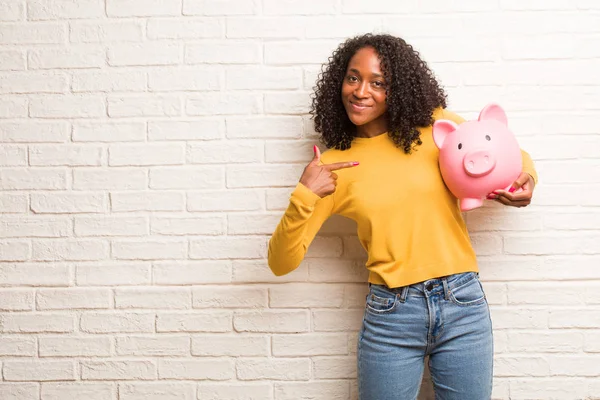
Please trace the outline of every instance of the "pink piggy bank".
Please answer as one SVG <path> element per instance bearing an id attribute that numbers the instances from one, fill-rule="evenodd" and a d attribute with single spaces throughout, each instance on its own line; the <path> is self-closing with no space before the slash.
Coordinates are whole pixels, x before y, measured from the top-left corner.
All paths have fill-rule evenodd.
<path id="1" fill-rule="evenodd" d="M 433 138 L 436 145 L 440 150 L 439 163 L 442 176 L 448 188 L 460 201 L 460 211 L 467 211 L 481 206 L 487 195 L 497 189 L 503 189 L 508 190 L 510 186 L 518 177 L 522 171 L 522 158 L 520 148 L 514 134 L 508 129 L 506 114 L 500 106 L 495 104 L 489 104 L 481 112 L 477 121 L 468 121 L 458 125 L 452 121 L 446 120 L 436 120 L 433 126 Z"/>

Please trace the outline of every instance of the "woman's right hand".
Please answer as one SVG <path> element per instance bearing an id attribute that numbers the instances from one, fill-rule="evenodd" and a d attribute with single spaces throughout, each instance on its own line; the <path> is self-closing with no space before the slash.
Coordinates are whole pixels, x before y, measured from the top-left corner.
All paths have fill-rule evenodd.
<path id="1" fill-rule="evenodd" d="M 353 167 L 360 164 L 357 162 L 341 162 L 323 165 L 319 165 L 321 153 L 319 149 L 315 144 L 314 149 L 314 157 L 305 168 L 299 182 L 322 198 L 335 192 L 335 189 L 337 185 L 337 175 L 333 171 L 340 169 Z"/>

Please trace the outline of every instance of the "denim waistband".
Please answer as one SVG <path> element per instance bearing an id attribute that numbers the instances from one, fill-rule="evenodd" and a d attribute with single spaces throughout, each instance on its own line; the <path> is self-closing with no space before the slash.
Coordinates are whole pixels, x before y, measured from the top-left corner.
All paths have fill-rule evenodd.
<path id="1" fill-rule="evenodd" d="M 443 293 L 445 298 L 447 298 L 448 292 L 453 289 L 461 286 L 471 280 L 480 277 L 478 272 L 469 271 L 431 279 L 402 287 L 390 288 L 385 285 L 381 285 L 369 283 L 369 287 L 373 292 L 381 291 L 398 294 L 402 301 L 408 296 L 426 297 L 439 292 Z"/>

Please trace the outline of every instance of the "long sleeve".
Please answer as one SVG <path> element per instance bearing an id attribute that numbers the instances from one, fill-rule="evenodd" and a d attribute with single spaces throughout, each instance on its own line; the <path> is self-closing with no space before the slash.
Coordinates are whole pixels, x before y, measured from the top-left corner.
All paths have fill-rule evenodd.
<path id="1" fill-rule="evenodd" d="M 270 268 L 276 276 L 284 275 L 296 269 L 304 258 L 308 248 L 322 225 L 332 214 L 333 206 L 333 195 L 329 195 L 322 198 L 299 182 L 291 194 L 289 205 L 273 234 L 269 242 L 268 253 L 268 263 Z"/>
<path id="2" fill-rule="evenodd" d="M 521 149 L 522 163 L 522 172 L 528 173 L 533 179 L 536 184 L 538 183 L 538 176 L 533 162 L 529 154 L 525 151 Z M 452 120 L 454 122 L 458 124 L 465 122 L 465 119 L 458 115 L 450 111 L 444 109 L 441 113 L 441 117 L 440 118 Z"/>

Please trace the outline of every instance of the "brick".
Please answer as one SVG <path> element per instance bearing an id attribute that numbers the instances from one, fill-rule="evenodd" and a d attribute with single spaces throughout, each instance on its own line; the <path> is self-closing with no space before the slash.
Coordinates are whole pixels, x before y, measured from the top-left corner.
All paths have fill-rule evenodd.
<path id="1" fill-rule="evenodd" d="M 16 263 L 14 264 L 0 264 L 0 285 L 5 286 L 65 286 L 69 285 L 71 280 L 70 275 L 70 270 L 68 265 L 55 265 L 48 263 L 40 263 L 36 264 L 30 263 Z M 3 250 L 0 254 L 4 254 Z"/>
<path id="2" fill-rule="evenodd" d="M 206 383 L 202 382 L 198 387 L 198 397 L 204 400 L 235 400 L 272 399 L 272 388 L 270 384 L 262 383 L 253 383 L 241 384 L 237 383 L 233 384 L 229 382 L 225 384 L 211 383 Z"/>
<path id="3" fill-rule="evenodd" d="M 520 399 L 546 399 L 551 398 L 575 400 L 585 398 L 586 394 L 586 382 L 581 379 L 549 377 L 543 379 L 527 378 L 512 379 L 510 382 L 510 394 L 511 398 Z"/>
<path id="4" fill-rule="evenodd" d="M 314 156 L 312 149 L 313 141 L 267 141 L 265 144 L 265 161 L 268 163 L 281 163 L 300 162 L 308 164 Z"/>
<path id="5" fill-rule="evenodd" d="M 24 261 L 30 259 L 31 250 L 31 246 L 29 241 L 19 240 L 2 240 L 0 243 L 0 261 Z"/>
<path id="6" fill-rule="evenodd" d="M 354 331 L 359 329 L 361 325 L 364 312 L 361 308 L 357 310 L 347 310 L 325 311 L 313 311 L 313 318 L 312 316 L 313 327 L 315 332 L 324 331 Z"/>
<path id="7" fill-rule="evenodd" d="M 269 93 L 265 94 L 265 112 L 271 114 L 293 114 L 297 115 L 306 114 L 309 112 L 310 102 L 309 94 L 305 92 L 280 92 L 276 93 Z"/>
<path id="8" fill-rule="evenodd" d="M 262 56 L 260 44 L 249 41 L 208 41 L 200 45 L 196 44 L 190 44 L 186 45 L 184 59 L 186 64 L 260 64 Z"/>
<path id="9" fill-rule="evenodd" d="M 270 282 L 274 283 L 306 281 L 308 280 L 308 269 L 300 267 L 290 273 L 280 277 L 275 276 L 269 268 L 265 260 L 239 260 L 233 262 L 233 281 L 237 283 L 259 283 Z"/>
<path id="10" fill-rule="evenodd" d="M 549 328 L 594 328 L 600 326 L 600 316 L 597 310 L 551 310 L 549 317 Z"/>
<path id="11" fill-rule="evenodd" d="M 42 357 L 105 357 L 111 355 L 111 338 L 107 337 L 66 337 L 61 336 L 57 337 L 43 337 L 39 338 L 39 356 Z"/>
<path id="12" fill-rule="evenodd" d="M 223 381 L 235 378 L 235 365 L 233 359 L 202 359 L 200 360 L 159 360 L 159 379 L 179 379 Z"/>
<path id="13" fill-rule="evenodd" d="M 224 175 L 222 167 L 189 167 L 163 167 L 155 168 L 150 170 L 150 189 L 216 189 L 224 187 Z"/>
<path id="14" fill-rule="evenodd" d="M 125 44 L 116 44 L 108 46 L 108 64 L 113 67 L 120 66 L 137 66 L 160 65 L 173 65 L 181 63 L 181 56 L 180 45 L 177 43 L 127 43 Z"/>
<path id="15" fill-rule="evenodd" d="M 74 361 L 47 361 L 4 361 L 3 374 L 5 380 L 10 381 L 43 381 L 62 380 L 67 381 L 76 379 L 76 366 Z"/>
<path id="16" fill-rule="evenodd" d="M 69 236 L 72 231 L 70 220 L 63 218 L 18 217 L 5 217 L 0 219 L 0 225 L 3 229 L 0 232 L 0 237 L 64 237 Z"/>
<path id="17" fill-rule="evenodd" d="M 59 382 L 55 383 L 46 383 L 42 384 L 41 395 L 41 399 L 46 400 L 61 400 L 65 398 L 93 400 L 111 400 L 115 398 L 115 391 L 111 383 L 70 383 Z"/>
<path id="18" fill-rule="evenodd" d="M 39 385 L 36 383 L 0 383 L 0 397 L 4 400 L 39 400 Z M 2 5 L 0 5 L 1 10 Z"/>
<path id="19" fill-rule="evenodd" d="M 347 381 L 331 382 L 320 382 L 297 383 L 276 383 L 274 386 L 275 399 L 280 400 L 287 400 L 296 399 L 298 393 L 302 393 L 302 397 L 318 400 L 323 400 L 327 399 L 336 400 L 346 399 L 350 398 L 350 388 Z"/>
<path id="20" fill-rule="evenodd" d="M 21 2 L 13 1 L 5 1 L 2 3 L 0 3 L 0 21 L 15 21 L 25 19 L 25 4 Z"/>
<path id="21" fill-rule="evenodd" d="M 152 313 L 121 312 L 116 313 L 113 311 L 104 313 L 96 312 L 86 312 L 81 315 L 81 324 L 80 322 L 81 331 L 89 333 L 137 333 L 146 332 L 144 333 L 154 332 L 155 315 Z"/>
<path id="22" fill-rule="evenodd" d="M 264 117 L 260 116 L 258 117 L 227 117 L 227 137 L 231 139 L 242 138 L 246 139 L 251 138 L 288 139 L 299 139 L 302 135 L 302 122 L 300 117 L 294 116 L 288 116 Z"/>
<path id="23" fill-rule="evenodd" d="M 212 311 L 197 311 L 193 313 L 158 313 L 156 321 L 156 328 L 157 332 L 210 332 L 219 333 L 230 332 L 232 329 L 232 312 L 228 311 L 220 311 L 216 312 Z M 214 347 L 211 343 L 210 348 Z"/>
<path id="24" fill-rule="evenodd" d="M 101 0 L 78 0 L 78 2 L 54 0 L 43 0 L 34 2 L 28 2 L 27 7 L 27 16 L 29 20 L 53 20 L 83 18 L 99 18 L 104 16 L 104 2 Z"/>
<path id="25" fill-rule="evenodd" d="M 531 236 L 519 235 L 504 236 L 504 250 L 506 254 L 523 255 L 553 255 L 558 255 L 562 254 L 566 255 L 591 254 L 598 251 L 594 243 L 598 243 L 598 237 L 594 235 L 578 235 L 573 233 L 569 236 L 551 234 Z"/>
<path id="26" fill-rule="evenodd" d="M 30 50 L 28 53 L 28 65 L 29 69 L 49 69 L 72 68 L 100 68 L 106 65 L 106 56 L 104 46 L 89 45 L 80 45 L 72 46 L 66 49 L 62 48 L 53 48 Z"/>
<path id="27" fill-rule="evenodd" d="M 83 380 L 139 380 L 156 379 L 157 375 L 157 368 L 154 362 L 147 360 L 127 360 L 89 361 L 81 361 L 81 376 Z"/>
<path id="28" fill-rule="evenodd" d="M 258 9 L 258 0 L 184 0 L 183 7 L 183 15 L 208 15 L 212 16 L 221 15 L 251 15 L 256 13 Z"/>
<path id="29" fill-rule="evenodd" d="M 148 121 L 148 140 L 211 140 L 222 138 L 225 126 L 223 119 L 209 118 L 190 121 L 179 121 L 175 120 L 163 121 Z"/>
<path id="30" fill-rule="evenodd" d="M 33 303 L 34 295 L 33 291 L 29 290 L 15 289 L 11 289 L 3 288 L 0 294 L 0 311 L 29 311 L 33 310 Z"/>
<path id="31" fill-rule="evenodd" d="M 43 97 L 30 99 L 30 105 L 29 107 L 30 117 L 39 118 L 56 118 L 60 119 L 69 118 L 82 118 L 105 117 L 106 113 L 105 100 L 99 96 L 91 95 L 68 95 L 64 96 L 54 95 L 48 95 Z"/>
<path id="32" fill-rule="evenodd" d="M 132 308 L 153 309 L 157 308 L 162 309 L 187 309 L 191 308 L 192 298 L 190 288 L 164 288 L 137 288 L 127 289 L 123 288 L 115 289 L 115 308 L 122 309 Z"/>
<path id="33" fill-rule="evenodd" d="M 110 193 L 111 209 L 114 212 L 145 211 L 180 211 L 184 210 L 184 194 L 175 192 L 162 192 L 153 191 L 149 192 Z"/>
<path id="34" fill-rule="evenodd" d="M 467 223 L 470 232 L 503 231 L 533 231 L 542 230 L 542 224 L 543 214 L 534 212 L 526 212 L 520 213 L 518 218 L 507 218 L 506 213 L 490 209 L 486 207 L 474 210 L 467 214 Z"/>
<path id="35" fill-rule="evenodd" d="M 173 383 L 151 382 L 153 383 L 143 383 L 119 384 L 119 394 L 120 400 L 146 400 L 153 397 L 162 400 L 196 400 L 196 383 L 179 382 Z"/>
<path id="36" fill-rule="evenodd" d="M 4 168 L 0 173 L 0 189 L 9 190 L 63 190 L 67 188 L 67 171 L 63 169 L 47 168 Z"/>
<path id="37" fill-rule="evenodd" d="M 400 1 L 394 0 L 383 0 L 380 5 L 382 7 L 387 10 L 388 13 L 393 14 L 408 14 L 417 11 L 417 5 L 413 2 L 409 0 L 404 0 Z M 371 5 L 360 0 L 344 0 L 342 7 L 342 13 L 347 14 L 366 14 L 372 13 L 380 14 L 379 10 L 374 9 Z"/>
<path id="38" fill-rule="evenodd" d="M 237 371 L 237 378 L 240 380 L 256 380 L 260 379 L 277 380 L 308 380 L 310 376 L 310 363 L 309 359 L 285 359 L 263 358 L 238 358 L 236 367 Z"/>
<path id="39" fill-rule="evenodd" d="M 262 110 L 262 97 L 254 93 L 238 92 L 218 92 L 216 93 L 207 93 L 200 95 L 189 96 L 186 103 L 186 114 L 194 116 L 206 116 L 225 115 L 248 114 L 259 114 Z"/>
<path id="40" fill-rule="evenodd" d="M 144 236 L 148 234 L 148 222 L 147 217 L 76 217 L 74 220 L 74 231 L 76 236 Z"/>
<path id="41" fill-rule="evenodd" d="M 97 146 L 79 145 L 35 145 L 29 147 L 29 161 L 30 165 L 35 166 L 98 166 L 102 163 L 103 148 Z"/>
<path id="42" fill-rule="evenodd" d="M 227 169 L 227 188 L 233 188 L 261 187 L 276 186 L 296 186 L 305 166 L 301 165 L 293 165 L 279 164 L 264 166 L 258 165 L 244 166 L 230 165 Z"/>
<path id="43" fill-rule="evenodd" d="M 108 202 L 107 197 L 104 193 L 84 193 L 69 192 L 65 193 L 31 193 L 31 209 L 35 214 L 54 213 L 58 214 L 67 213 L 71 214 L 78 213 L 101 213 L 106 211 Z"/>
<path id="44" fill-rule="evenodd" d="M 193 298 L 193 308 L 208 308 L 212 309 L 231 308 L 263 308 L 267 307 L 268 297 L 268 293 L 267 289 L 258 287 L 216 287 L 205 286 L 194 288 L 192 292 Z"/>
<path id="45" fill-rule="evenodd" d="M 335 14 L 337 11 L 337 6 L 338 2 L 334 0 L 327 0 L 323 1 L 317 0 L 310 0 L 299 3 L 292 0 L 265 0 L 263 6 L 263 11 L 264 15 L 308 15 L 331 14 Z"/>
<path id="46" fill-rule="evenodd" d="M 270 38 L 285 39 L 299 39 L 303 38 L 306 31 L 307 20 L 296 17 L 234 17 L 228 18 L 227 25 L 227 38 L 244 39 L 252 38 L 265 39 Z M 311 26 L 311 30 L 315 28 L 315 26 Z"/>
<path id="47" fill-rule="evenodd" d="M 289 283 L 269 287 L 269 307 L 274 308 L 309 308 L 313 307 L 324 308 L 338 308 L 342 306 L 344 294 L 344 285 L 297 283 Z"/>
<path id="48" fill-rule="evenodd" d="M 509 308 L 491 307 L 491 314 L 494 330 L 507 329 L 513 330 L 520 329 L 548 329 L 548 311 L 536 309 L 523 309 L 511 307 Z"/>
<path id="49" fill-rule="evenodd" d="M 140 260 L 183 259 L 187 257 L 187 241 L 162 240 L 158 241 L 143 240 L 145 241 L 113 241 L 112 248 L 112 254 L 114 259 L 129 260 Z"/>
<path id="50" fill-rule="evenodd" d="M 222 235 L 226 233 L 226 224 L 224 218 L 220 216 L 188 217 L 185 216 L 181 217 L 166 217 L 162 218 L 158 217 L 152 219 L 151 226 L 151 230 L 152 234 L 165 235 L 174 235 L 178 236 L 187 235 Z"/>
<path id="51" fill-rule="evenodd" d="M 582 350 L 583 334 L 574 332 L 531 331 L 527 332 L 508 332 L 508 343 L 509 351 L 514 352 L 558 353 L 571 352 L 579 352 Z M 550 324 L 551 329 L 554 326 Z"/>
<path id="52" fill-rule="evenodd" d="M 118 355 L 153 356 L 184 356 L 190 354 L 190 341 L 189 337 L 178 336 L 144 337 L 129 336 L 127 337 L 116 337 L 116 352 Z"/>
<path id="53" fill-rule="evenodd" d="M 562 305 L 564 304 L 575 305 L 584 305 L 584 289 L 581 285 L 549 284 L 540 282 L 535 284 L 527 283 L 509 283 L 508 288 L 508 304 L 518 304 Z"/>
<path id="54" fill-rule="evenodd" d="M 38 261 L 83 261 L 102 260 L 109 257 L 109 247 L 108 242 L 96 240 L 50 239 L 39 239 L 32 242 L 32 259 Z"/>
<path id="55" fill-rule="evenodd" d="M 199 143 L 193 143 L 188 145 L 187 154 L 187 162 L 193 164 L 206 164 L 229 163 L 259 163 L 264 159 L 263 152 L 264 144 L 256 141 L 214 141 Z"/>
<path id="56" fill-rule="evenodd" d="M 73 169 L 73 189 L 78 190 L 137 190 L 147 188 L 147 175 L 145 170 L 138 168 L 106 168 L 102 167 L 96 168 L 77 168 Z"/>
<path id="57" fill-rule="evenodd" d="M 258 238 L 250 237 L 220 238 L 212 238 L 197 240 L 190 240 L 190 248 L 189 257 L 193 259 L 219 259 L 242 258 L 263 258 L 267 253 L 267 247 L 264 239 L 259 237 Z"/>
<path id="58" fill-rule="evenodd" d="M 2 97 L 0 100 L 0 119 L 7 118 L 27 117 L 28 111 L 27 99 L 20 97 Z M 4 141 L 4 134 L 3 132 L 6 126 L 4 123 L 0 123 L 0 140 Z"/>
<path id="59" fill-rule="evenodd" d="M 70 288 L 66 289 L 38 289 L 36 299 L 36 309 L 41 310 L 80 309 L 94 309 L 109 308 L 111 305 L 111 291 L 107 289 L 91 289 Z"/>
<path id="60" fill-rule="evenodd" d="M 188 211 L 217 211 L 221 212 L 228 211 L 256 211 L 262 209 L 263 199 L 262 194 L 255 190 L 227 189 L 229 190 L 218 190 L 204 191 L 199 193 L 189 192 L 187 196 L 187 207 Z"/>
<path id="61" fill-rule="evenodd" d="M 234 315 L 234 327 L 236 331 L 241 332 L 297 333 L 309 331 L 309 323 L 308 314 L 303 311 L 246 311 L 244 312 L 236 312 Z"/>
<path id="62" fill-rule="evenodd" d="M 166 2 L 159 0 L 106 0 L 106 9 L 108 17 L 137 17 L 160 16 L 176 16 L 181 14 L 182 4 L 181 0 L 177 0 Z"/>
<path id="63" fill-rule="evenodd" d="M 268 356 L 270 347 L 268 338 L 264 336 L 259 336 L 214 334 L 212 335 L 194 335 L 192 338 L 192 355 L 197 356 L 228 357 L 239 357 Z"/>
<path id="64" fill-rule="evenodd" d="M 12 167 L 21 166 L 27 166 L 27 148 L 23 146 L 5 145 L 0 150 L 0 166 L 14 166 Z"/>
<path id="65" fill-rule="evenodd" d="M 35 23 L 3 23 L 0 27 L 0 45 L 43 44 L 61 44 L 65 43 L 68 32 L 66 25 L 59 23 L 53 23 L 37 22 Z"/>
<path id="66" fill-rule="evenodd" d="M 247 89 L 254 90 L 299 89 L 302 83 L 302 71 L 298 68 L 265 67 L 245 66 L 243 67 L 230 67 L 226 69 L 226 88 L 232 90 L 243 90 Z M 248 79 L 248 76 L 253 76 L 253 79 Z"/>
<path id="67" fill-rule="evenodd" d="M 320 64 L 326 61 L 331 54 L 333 50 L 337 47 L 337 43 L 325 41 L 298 41 L 294 42 L 265 42 L 264 53 L 265 64 L 270 65 L 292 65 L 296 66 L 300 64 Z"/>
<path id="68" fill-rule="evenodd" d="M 356 356 L 339 357 L 320 357 L 313 359 L 313 370 L 316 379 L 356 379 L 357 375 L 357 369 Z M 344 390 L 344 384 L 340 383 L 337 383 L 337 388 L 332 390 Z"/>
<path id="69" fill-rule="evenodd" d="M 108 123 L 104 121 L 100 122 L 75 122 L 73 125 L 73 142 L 100 142 L 143 141 L 147 135 L 144 122 L 134 122 Z"/>
<path id="70" fill-rule="evenodd" d="M 316 334 L 310 333 L 308 334 L 282 335 L 274 335 L 272 338 L 272 351 L 274 356 L 279 357 L 309 356 L 336 355 L 344 355 L 348 354 L 348 335 L 344 333 L 342 334 Z"/>
<path id="71" fill-rule="evenodd" d="M 132 285 L 148 285 L 151 281 L 150 263 L 119 263 L 114 265 L 107 264 L 97 265 L 77 265 L 75 270 L 76 282 L 78 286 L 109 286 Z"/>
<path id="72" fill-rule="evenodd" d="M 194 19 L 190 18 L 181 19 L 165 18 L 157 18 L 148 20 L 147 30 L 149 39 L 204 39 L 221 38 L 224 31 L 224 22 L 215 18 L 198 18 Z"/>
<path id="73" fill-rule="evenodd" d="M 66 75 L 62 73 L 52 72 L 46 72 L 30 71 L 32 72 L 20 73 L 15 72 L 7 73 L 0 73 L 0 94 L 8 93 L 8 94 L 51 93 L 65 93 L 68 89 L 68 79 Z"/>
<path id="74" fill-rule="evenodd" d="M 165 165 L 179 165 L 185 163 L 186 156 L 184 144 L 152 144 L 112 145 L 109 148 L 109 157 L 108 162 L 110 166 L 142 166 Z"/>
<path id="75" fill-rule="evenodd" d="M 231 282 L 232 269 L 230 261 L 220 260 L 218 261 L 167 261 L 154 263 L 152 269 L 153 280 L 155 284 L 164 285 L 171 285 L 186 284 L 190 285 L 199 284 L 222 283 L 227 283 Z"/>
<path id="76" fill-rule="evenodd" d="M 192 70 L 184 69 L 166 69 L 149 72 L 148 77 L 148 86 L 151 91 L 167 92 L 174 91 L 183 91 L 187 92 L 198 91 L 208 91 L 219 90 L 221 87 L 221 73 L 219 69 L 212 68 L 202 69 L 196 68 Z"/>
<path id="77" fill-rule="evenodd" d="M 79 92 L 142 92 L 146 91 L 147 83 L 146 75 L 138 72 L 130 71 L 75 71 L 72 76 L 71 90 L 76 93 Z"/>
<path id="78" fill-rule="evenodd" d="M 3 357 L 33 357 L 37 356 L 36 342 L 36 338 L 30 337 L 9 337 L 5 335 L 0 340 L 0 355 Z M 0 383 L 0 394 L 2 394 L 2 386 Z"/>
<path id="79" fill-rule="evenodd" d="M 548 362 L 550 369 L 549 375 L 556 376 L 589 377 L 597 377 L 599 373 L 600 365 L 598 362 L 600 357 L 597 355 L 586 355 L 582 356 L 578 355 L 557 355 L 549 357 Z"/>
<path id="80" fill-rule="evenodd" d="M 94 21 L 87 21 L 83 22 L 73 21 L 70 24 L 70 42 L 75 43 L 85 43 L 140 42 L 143 40 L 143 32 L 144 28 L 141 21 L 121 21 L 117 20 L 101 21 L 98 20 Z"/>
<path id="81" fill-rule="evenodd" d="M 262 214 L 257 215 L 247 214 L 238 214 L 234 215 L 229 215 L 228 222 L 227 231 L 229 235 L 239 235 L 260 234 L 271 235 L 274 231 L 281 219 L 281 215 L 277 214 L 266 215 Z"/>
<path id="82" fill-rule="evenodd" d="M 64 333 L 73 332 L 75 320 L 75 315 L 55 314 L 43 314 L 21 313 L 0 314 L 0 331 L 4 333 Z"/>
<path id="83" fill-rule="evenodd" d="M 175 96 L 159 96 L 153 95 L 152 97 L 146 96 L 140 96 L 114 97 L 108 98 L 108 115 L 113 118 L 128 117 L 150 117 L 154 116 L 165 117 L 171 117 L 181 115 L 181 103 L 179 97 Z"/>

